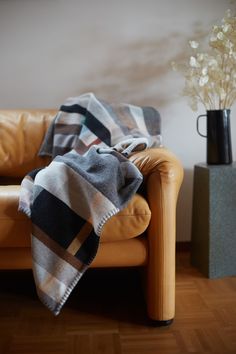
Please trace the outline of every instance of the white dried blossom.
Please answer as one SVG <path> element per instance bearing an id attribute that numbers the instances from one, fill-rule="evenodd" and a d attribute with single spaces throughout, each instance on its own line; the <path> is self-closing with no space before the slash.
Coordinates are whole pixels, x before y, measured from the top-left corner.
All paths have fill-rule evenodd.
<path id="1" fill-rule="evenodd" d="M 210 41 L 213 42 L 217 41 L 217 37 L 214 35 L 213 35 L 210 37 Z"/>
<path id="2" fill-rule="evenodd" d="M 228 38 L 225 42 L 225 43 L 226 48 L 230 48 L 229 49 L 233 48 L 234 45 Z"/>
<path id="3" fill-rule="evenodd" d="M 231 11 L 232 10 L 228 9 L 226 10 L 226 14 L 225 14 L 227 18 L 230 18 L 231 16 Z M 225 20 L 225 19 L 224 18 L 224 20 Z"/>
<path id="4" fill-rule="evenodd" d="M 223 32 L 218 32 L 216 37 L 220 40 L 224 40 L 225 37 L 224 36 Z"/>
<path id="5" fill-rule="evenodd" d="M 171 64 L 173 70 L 175 71 L 179 70 L 177 68 L 177 66 L 176 62 L 172 61 Z"/>
<path id="6" fill-rule="evenodd" d="M 203 76 L 201 76 L 199 80 L 199 86 L 201 87 L 205 85 L 208 81 L 209 80 L 209 76 L 207 75 Z"/>
<path id="7" fill-rule="evenodd" d="M 204 54 L 202 53 L 197 53 L 197 58 L 198 62 L 205 60 L 204 59 Z"/>
<path id="8" fill-rule="evenodd" d="M 203 76 L 207 75 L 208 71 L 208 68 L 207 67 L 203 67 L 202 70 L 202 75 L 205 75 Z"/>
<path id="9" fill-rule="evenodd" d="M 224 33 L 228 32 L 231 28 L 231 25 L 229 23 L 225 23 L 222 27 Z"/>
<path id="10" fill-rule="evenodd" d="M 236 16 L 232 14 L 229 9 L 225 15 L 221 24 L 213 26 L 209 34 L 209 39 L 208 44 L 210 48 L 206 51 L 198 51 L 200 44 L 194 40 L 189 41 L 192 52 L 187 62 L 181 65 L 174 65 L 177 70 L 183 73 L 185 80 L 185 85 L 183 94 L 189 98 L 189 103 L 192 109 L 196 110 L 199 103 L 203 104 L 207 110 L 212 109 L 221 109 L 225 108 L 229 109 L 236 100 Z"/>
<path id="11" fill-rule="evenodd" d="M 197 61 L 195 57 L 191 56 L 190 59 L 189 63 L 191 67 L 197 68 L 198 66 L 199 68 L 199 63 Z"/>
<path id="12" fill-rule="evenodd" d="M 213 58 L 209 60 L 208 63 L 209 66 L 212 67 L 216 68 L 218 64 L 217 60 Z"/>
<path id="13" fill-rule="evenodd" d="M 196 41 L 189 41 L 190 47 L 194 49 L 197 49 L 199 47 L 199 43 Z"/>

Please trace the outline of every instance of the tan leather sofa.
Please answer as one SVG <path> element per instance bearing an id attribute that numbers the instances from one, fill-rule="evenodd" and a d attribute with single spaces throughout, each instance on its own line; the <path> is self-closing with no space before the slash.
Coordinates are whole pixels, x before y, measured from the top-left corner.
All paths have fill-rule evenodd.
<path id="1" fill-rule="evenodd" d="M 174 317 L 175 309 L 175 254 L 176 232 L 176 203 L 183 176 L 183 171 L 180 161 L 170 152 L 164 148 L 156 148 L 136 153 L 130 158 L 140 170 L 144 177 L 142 192 L 135 195 L 127 207 L 118 214 L 110 219 L 104 227 L 98 252 L 91 267 L 108 267 L 139 266 L 145 268 L 146 280 L 146 287 L 147 309 L 149 317 L 160 324 L 169 324 Z M 52 110 L 9 110 L 0 112 L 0 269 L 26 269 L 31 268 L 31 257 L 30 240 L 31 224 L 29 219 L 22 213 L 18 212 L 18 200 L 21 180 L 30 170 L 46 165 L 50 162 L 48 158 L 39 158 L 37 154 L 47 129 L 56 112 Z"/>

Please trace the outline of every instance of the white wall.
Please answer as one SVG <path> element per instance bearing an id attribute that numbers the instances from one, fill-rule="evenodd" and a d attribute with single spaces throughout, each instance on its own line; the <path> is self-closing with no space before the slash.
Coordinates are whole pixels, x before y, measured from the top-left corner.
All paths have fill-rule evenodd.
<path id="1" fill-rule="evenodd" d="M 171 70 L 170 61 L 182 58 L 189 39 L 198 37 L 207 32 L 215 21 L 222 18 L 226 9 L 233 6 L 231 0 L 66 0 L 0 0 L 0 108 L 58 108 L 67 97 L 78 95 L 88 91 L 93 91 L 100 97 L 110 101 L 125 102 L 140 105 L 152 105 L 159 109 L 163 119 L 163 129 L 164 143 L 180 157 L 185 169 L 185 176 L 178 205 L 177 240 L 190 240 L 192 192 L 192 177 L 194 164 L 205 160 L 206 141 L 196 134 L 196 116 L 204 111 L 203 107 L 198 113 L 193 113 L 180 93 L 183 86 L 183 79 Z M 236 111 L 234 107 L 231 123 L 234 156 L 236 157 Z"/>

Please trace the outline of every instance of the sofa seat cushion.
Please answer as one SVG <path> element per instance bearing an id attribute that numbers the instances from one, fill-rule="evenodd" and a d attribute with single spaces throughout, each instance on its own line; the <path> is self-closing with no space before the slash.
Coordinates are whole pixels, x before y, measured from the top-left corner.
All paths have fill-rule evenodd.
<path id="1" fill-rule="evenodd" d="M 31 223 L 24 213 L 18 212 L 18 203 L 20 187 L 19 185 L 6 185 L 4 186 L 0 186 L 0 247 L 30 247 L 30 241 Z M 136 194 L 129 203 L 127 207 L 111 218 L 105 225 L 102 231 L 101 242 L 110 242 L 123 240 L 133 238 L 144 232 L 148 225 L 151 217 L 151 212 L 147 203 L 141 195 Z"/>
<path id="2" fill-rule="evenodd" d="M 144 232 L 148 226 L 151 218 L 151 212 L 148 205 L 146 200 L 139 194 L 135 194 L 127 206 L 117 214 L 108 220 L 102 229 L 101 242 L 119 241 L 136 237 Z"/>

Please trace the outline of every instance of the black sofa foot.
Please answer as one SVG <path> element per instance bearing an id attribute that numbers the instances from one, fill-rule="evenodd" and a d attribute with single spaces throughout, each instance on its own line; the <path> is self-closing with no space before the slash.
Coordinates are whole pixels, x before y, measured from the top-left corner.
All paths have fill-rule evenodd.
<path id="1" fill-rule="evenodd" d="M 151 326 L 156 327 L 168 326 L 172 324 L 173 320 L 174 319 L 159 321 L 160 320 L 155 320 L 149 319 L 149 322 Z"/>

